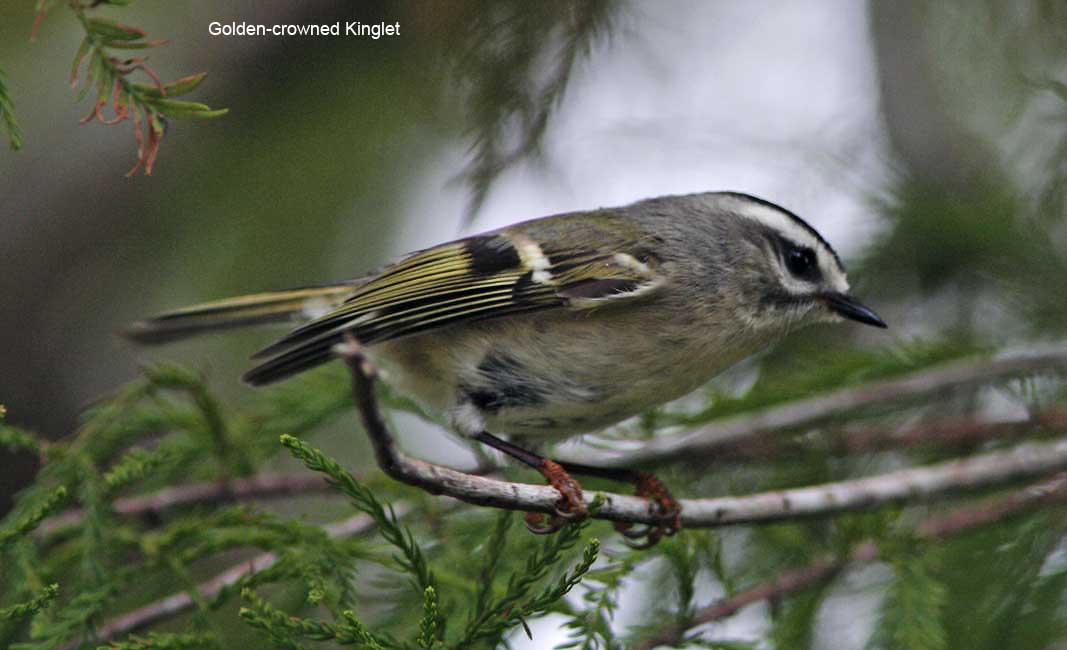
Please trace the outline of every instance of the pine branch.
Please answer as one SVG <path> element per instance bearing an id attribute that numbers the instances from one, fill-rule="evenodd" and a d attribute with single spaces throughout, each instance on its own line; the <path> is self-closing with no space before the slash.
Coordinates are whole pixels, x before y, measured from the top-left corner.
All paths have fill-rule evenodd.
<path id="1" fill-rule="evenodd" d="M 487 610 L 493 590 L 494 579 L 506 546 L 506 536 L 514 519 L 511 512 L 503 511 L 498 516 L 496 526 L 484 546 L 485 552 L 485 559 L 479 577 L 472 616 L 480 618 Z"/>
<path id="2" fill-rule="evenodd" d="M 113 642 L 105 646 L 101 646 L 98 650 L 198 650 L 204 648 L 217 647 L 217 638 L 211 634 L 185 634 L 163 633 L 152 633 L 145 636 L 134 635 L 120 642 Z"/>
<path id="3" fill-rule="evenodd" d="M 830 513 L 849 508 L 865 508 L 893 501 L 931 497 L 961 489 L 990 485 L 1063 467 L 1067 461 L 1067 440 L 1024 445 L 1009 450 L 869 478 L 798 489 L 726 499 L 697 499 L 684 502 L 691 526 L 786 519 Z M 433 490 L 456 496 L 455 489 L 472 484 L 480 495 L 514 500 L 505 507 L 532 511 L 526 495 L 535 494 L 534 504 L 555 505 L 555 491 L 543 486 L 528 486 L 468 475 L 407 458 L 397 450 L 378 410 L 369 370 L 358 357 L 349 358 L 355 400 L 380 462 L 398 472 L 416 471 L 435 480 L 444 477 L 448 480 L 432 484 Z M 372 518 L 401 550 L 398 560 L 422 584 L 434 580 L 411 534 L 398 525 L 397 519 L 367 489 L 333 461 L 295 438 L 285 437 L 285 445 L 311 468 L 324 473 L 357 505 L 372 514 Z M 269 552 L 197 586 L 195 599 L 188 591 L 148 605 L 103 625 L 99 637 L 105 641 L 192 608 L 196 602 L 216 602 L 221 595 L 250 584 L 252 575 L 265 575 L 280 559 Z M 475 626 L 488 634 L 476 633 L 477 638 L 489 638 L 526 616 L 536 615 L 575 584 L 589 568 L 595 549 L 590 548 L 577 569 L 536 593 L 531 582 L 513 594 L 502 615 L 499 598 L 485 592 L 485 611 L 496 612 L 486 620 L 506 623 Z M 119 441 L 127 441 L 127 434 L 122 432 L 123 413 L 156 388 L 168 388 L 170 384 L 157 378 L 126 392 L 114 403 L 100 407 L 85 429 L 95 436 L 98 432 L 109 440 L 102 444 L 79 437 L 81 451 L 71 454 L 56 446 L 57 457 L 75 459 L 92 449 L 92 455 L 113 454 Z M 133 511 L 168 508 L 202 498 L 211 501 L 249 496 L 260 490 L 289 489 L 283 486 L 257 484 L 255 478 L 232 480 L 227 487 L 217 483 L 179 487 L 130 502 Z M 153 455 L 135 450 L 124 455 L 104 474 L 92 474 L 98 501 L 120 485 L 143 476 Z M 650 513 L 644 500 L 608 493 L 593 516 L 622 517 L 624 521 L 644 522 Z M 444 622 L 427 623 L 421 628 L 441 635 Z M 201 427 L 203 421 L 183 422 L 182 426 Z M 308 482 L 307 489 L 321 489 L 321 479 L 316 479 L 317 488 Z M 599 495 L 590 493 L 591 503 Z M 301 574 L 305 581 L 316 579 Z M 471 494 L 459 494 L 466 501 Z"/>
<path id="4" fill-rule="evenodd" d="M 562 576 L 554 583 L 545 589 L 535 597 L 524 603 L 517 613 L 512 618 L 512 622 L 520 621 L 524 618 L 538 616 L 548 612 L 550 608 L 578 585 L 588 573 L 599 556 L 600 550 L 600 543 L 598 539 L 592 539 L 583 551 L 581 559 L 573 569 Z"/>
<path id="5" fill-rule="evenodd" d="M 292 616 L 275 608 L 261 598 L 252 589 L 242 589 L 241 597 L 249 603 L 240 610 L 240 617 L 255 627 L 263 628 L 274 640 L 288 640 L 294 642 L 298 638 L 316 641 L 334 641 L 342 645 L 353 645 L 366 650 L 384 650 L 385 644 L 368 631 L 352 612 L 344 612 L 342 623 L 336 623 Z"/>
<path id="6" fill-rule="evenodd" d="M 711 457 L 723 446 L 738 440 L 759 434 L 806 426 L 876 405 L 928 398 L 947 392 L 971 389 L 1010 378 L 1047 372 L 1062 373 L 1067 370 L 1067 347 L 1059 346 L 1040 350 L 1030 350 L 1000 355 L 991 359 L 957 361 L 899 378 L 873 382 L 832 392 L 743 415 L 724 419 L 685 433 L 661 436 L 643 442 L 638 449 L 621 451 L 596 448 L 596 464 L 601 466 L 632 467 L 694 457 Z M 589 460 L 579 457 L 564 459 L 585 462 Z"/>
<path id="7" fill-rule="evenodd" d="M 110 495 L 120 490 L 124 487 L 143 478 L 154 469 L 165 463 L 168 459 L 169 449 L 165 446 L 160 446 L 150 452 L 136 447 L 128 452 L 107 471 L 101 478 L 106 494 Z"/>
<path id="8" fill-rule="evenodd" d="M 8 545 L 23 538 L 38 527 L 48 516 L 52 514 L 67 500 L 69 493 L 66 487 L 60 486 L 51 491 L 32 511 L 20 520 L 9 530 L 0 530 L 0 551 Z"/>
<path id="9" fill-rule="evenodd" d="M 148 41 L 144 31 L 112 20 L 90 16 L 88 11 L 102 2 L 83 4 L 82 0 L 70 0 L 67 4 L 84 30 L 85 36 L 75 55 L 72 66 L 70 82 L 72 88 L 77 88 L 84 63 L 85 79 L 78 96 L 79 102 L 95 85 L 96 91 L 93 109 L 80 123 L 95 121 L 109 125 L 131 120 L 138 149 L 138 160 L 126 175 L 131 176 L 143 169 L 145 175 L 151 174 L 166 129 L 167 119 L 209 119 L 225 115 L 229 109 L 212 109 L 204 104 L 173 99 L 193 91 L 203 80 L 207 73 L 188 76 L 165 85 L 154 69 L 147 64 L 147 57 L 118 55 L 114 50 L 143 50 L 165 45 L 165 40 Z M 56 0 L 38 0 L 31 40 L 35 39 L 38 27 Z M 143 73 L 152 82 L 147 84 L 131 81 L 130 76 L 137 72 Z M 103 112 L 110 106 L 114 116 L 107 118 Z"/>
<path id="10" fill-rule="evenodd" d="M 119 515 L 153 519 L 172 509 L 210 504 L 221 504 L 263 497 L 283 497 L 301 494 L 311 494 L 332 491 L 332 487 L 320 477 L 306 474 L 261 474 L 253 476 L 186 484 L 164 489 L 151 494 L 119 498 L 112 501 L 112 510 Z M 76 526 L 83 520 L 84 512 L 78 508 L 44 520 L 37 531 L 38 537 L 46 538 L 62 530 Z"/>
<path id="11" fill-rule="evenodd" d="M 37 436 L 30 432 L 20 428 L 5 424 L 3 421 L 7 414 L 5 406 L 0 403 L 0 447 L 10 452 L 23 451 L 38 454 L 42 452 L 47 443 Z"/>
<path id="12" fill-rule="evenodd" d="M 783 439 L 781 432 L 767 432 L 774 435 L 758 435 L 733 441 L 727 441 L 710 448 L 697 461 L 701 466 L 761 462 L 776 462 L 791 458 L 815 444 L 819 450 L 838 456 L 854 455 L 882 451 L 898 451 L 919 447 L 953 448 L 970 446 L 987 441 L 1020 438 L 1045 430 L 1067 430 L 1067 407 L 1052 407 L 1021 420 L 999 421 L 986 421 L 972 417 L 947 417 L 899 429 L 862 428 L 854 430 L 837 428 L 823 432 L 816 443 L 807 438 L 796 440 Z"/>
<path id="13" fill-rule="evenodd" d="M 20 650 L 53 650 L 64 646 L 72 650 L 79 648 L 83 645 L 81 641 L 85 638 L 92 625 L 92 621 L 100 616 L 117 595 L 122 585 L 120 580 L 95 589 L 84 589 L 75 595 L 65 607 L 57 609 L 56 615 L 47 626 L 42 626 L 32 641 L 18 645 Z M 71 638 L 79 641 L 68 642 Z"/>
<path id="14" fill-rule="evenodd" d="M 902 502 L 925 500 L 951 493 L 993 486 L 1067 469 L 1067 438 L 1041 443 L 1029 443 L 1007 450 L 859 479 L 743 496 L 680 500 L 682 527 L 692 528 L 797 519 Z M 374 448 L 379 467 L 396 480 L 478 505 L 525 511 L 553 512 L 559 497 L 555 489 L 545 486 L 515 483 L 468 474 L 409 457 L 398 450 L 379 409 L 374 391 L 375 369 L 365 360 L 357 343 L 338 346 L 337 352 L 346 362 L 351 373 L 354 397 L 365 429 Z M 1067 364 L 1067 349 L 1044 355 L 1026 355 L 997 362 L 957 365 L 886 384 L 882 383 L 863 393 L 869 401 L 873 395 L 916 393 L 942 390 L 956 382 L 977 381 L 976 377 L 999 376 Z M 656 509 L 647 500 L 620 494 L 588 491 L 583 494 L 593 518 L 632 523 L 657 524 Z"/>
<path id="15" fill-rule="evenodd" d="M 767 581 L 749 587 L 700 609 L 686 624 L 666 626 L 636 645 L 634 650 L 651 650 L 659 646 L 677 645 L 683 641 L 688 630 L 698 626 L 728 618 L 750 604 L 768 600 L 774 600 L 825 582 L 849 567 L 869 563 L 880 557 L 881 550 L 875 541 L 865 541 L 855 546 L 847 557 L 823 558 L 803 567 L 784 572 Z M 917 538 L 930 541 L 941 541 L 992 524 L 1043 506 L 1067 503 L 1067 473 L 1061 473 L 1047 480 L 1028 486 L 1005 497 L 1001 497 L 982 504 L 959 507 L 945 514 L 929 518 L 919 523 L 913 531 Z"/>
<path id="16" fill-rule="evenodd" d="M 410 531 L 401 525 L 395 511 L 391 508 L 387 511 L 371 490 L 354 478 L 354 476 L 320 451 L 291 436 L 283 435 L 280 442 L 310 469 L 328 475 L 332 485 L 348 497 L 354 506 L 374 519 L 379 533 L 400 552 L 396 559 L 401 569 L 411 574 L 420 591 L 436 586 L 434 577 L 422 552 Z"/>
<path id="17" fill-rule="evenodd" d="M 523 161 L 538 158 L 551 115 L 561 103 L 572 75 L 580 62 L 591 54 L 592 49 L 610 36 L 623 4 L 609 0 L 590 0 L 580 3 L 532 3 L 513 0 L 507 2 L 473 3 L 469 16 L 459 22 L 465 31 L 458 39 L 464 46 L 455 58 L 455 66 L 468 96 L 465 102 L 470 108 L 468 130 L 472 136 L 471 158 L 460 177 L 470 186 L 471 196 L 464 221 L 469 222 L 483 205 L 493 184 L 505 171 Z"/>
<path id="18" fill-rule="evenodd" d="M 143 636 L 134 635 L 121 641 L 114 641 L 106 646 L 101 646 L 96 650 L 200 650 L 204 648 L 219 648 L 218 639 L 212 634 L 165 634 L 153 633 Z"/>
<path id="19" fill-rule="evenodd" d="M 587 605 L 586 610 L 575 613 L 563 627 L 572 631 L 568 636 L 570 641 L 558 647 L 558 650 L 622 650 L 623 646 L 613 630 L 612 621 L 618 607 L 619 593 L 627 577 L 634 568 L 635 560 L 625 558 L 616 564 L 591 571 L 586 575 L 585 584 L 586 588 L 582 598 Z"/>
<path id="20" fill-rule="evenodd" d="M 184 392 L 190 397 L 201 417 L 219 461 L 228 467 L 234 468 L 239 475 L 250 475 L 253 470 L 249 460 L 240 451 L 235 444 L 232 432 L 225 419 L 222 406 L 209 391 L 204 379 L 200 374 L 169 364 L 160 364 L 146 369 L 145 372 L 148 379 L 155 388 Z"/>
<path id="21" fill-rule="evenodd" d="M 545 578 L 550 568 L 560 560 L 564 552 L 572 547 L 579 541 L 584 525 L 580 523 L 565 528 L 556 535 L 545 539 L 541 548 L 527 557 L 522 569 L 511 575 L 503 595 L 474 616 L 468 623 L 461 639 L 457 645 L 461 648 L 470 648 L 478 641 L 497 637 L 525 617 L 540 613 L 546 602 L 550 604 L 565 595 L 581 578 L 588 571 L 596 557 L 600 544 L 595 540 L 587 548 L 580 563 L 572 575 L 565 575 L 555 589 L 547 591 L 538 598 L 528 599 L 528 595 L 534 586 Z"/>
<path id="22" fill-rule="evenodd" d="M 104 623 L 95 629 L 95 638 L 101 641 L 107 641 L 178 615 L 194 607 L 196 601 L 188 592 L 180 592 L 150 603 Z M 276 552 L 265 552 L 237 564 L 198 585 L 197 590 L 204 600 L 217 599 L 224 591 L 231 590 L 243 584 L 249 577 L 266 572 L 280 560 Z M 326 534 L 333 539 L 345 539 L 363 534 L 374 528 L 375 520 L 365 515 L 357 515 L 350 518 L 324 527 Z M 409 509 L 403 505 L 398 505 L 394 510 L 402 515 Z"/>
<path id="23" fill-rule="evenodd" d="M 0 621 L 6 621 L 24 618 L 35 614 L 44 608 L 55 599 L 59 591 L 59 584 L 51 584 L 36 595 L 29 601 L 0 609 Z"/>
<path id="24" fill-rule="evenodd" d="M 10 148 L 17 151 L 21 148 L 23 143 L 17 121 L 14 112 L 14 105 L 6 85 L 4 72 L 0 68 L 0 129 L 6 133 Z"/>
<path id="25" fill-rule="evenodd" d="M 894 571 L 895 577 L 886 594 L 882 606 L 881 622 L 870 645 L 870 650 L 895 650 L 902 647 L 911 650 L 947 650 L 947 636 L 940 619 L 947 595 L 944 585 L 937 580 L 932 569 L 937 559 L 937 553 L 923 548 L 914 548 L 903 554 L 897 553 L 887 554 L 883 547 L 881 555 L 886 557 Z"/>
<path id="26" fill-rule="evenodd" d="M 427 587 L 424 592 L 423 615 L 420 621 L 420 631 L 418 639 L 418 645 L 421 650 L 433 650 L 438 646 L 439 628 L 441 617 L 438 607 L 438 602 L 436 592 L 432 587 Z"/>

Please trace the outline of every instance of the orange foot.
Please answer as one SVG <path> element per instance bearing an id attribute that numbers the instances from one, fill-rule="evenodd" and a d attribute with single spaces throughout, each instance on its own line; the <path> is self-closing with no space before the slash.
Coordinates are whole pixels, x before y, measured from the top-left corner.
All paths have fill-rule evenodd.
<path id="1" fill-rule="evenodd" d="M 648 471 L 634 471 L 633 482 L 636 488 L 635 495 L 649 500 L 656 507 L 657 524 L 638 528 L 627 522 L 615 522 L 614 526 L 617 531 L 629 540 L 628 544 L 635 548 L 649 548 L 655 545 L 660 539 L 674 535 L 681 527 L 680 516 L 681 506 L 658 477 Z"/>
<path id="2" fill-rule="evenodd" d="M 587 509 L 580 484 L 562 467 L 557 463 L 549 459 L 543 459 L 538 469 L 546 479 L 549 485 L 557 490 L 561 497 L 552 515 L 535 512 L 527 512 L 524 517 L 528 529 L 538 534 L 548 534 L 556 532 L 568 521 L 584 518 L 587 514 Z"/>

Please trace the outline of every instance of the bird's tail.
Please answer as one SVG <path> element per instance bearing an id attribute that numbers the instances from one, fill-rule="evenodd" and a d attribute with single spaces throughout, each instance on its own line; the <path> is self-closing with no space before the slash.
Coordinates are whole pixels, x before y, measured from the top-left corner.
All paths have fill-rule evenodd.
<path id="1" fill-rule="evenodd" d="M 124 333 L 131 339 L 138 342 L 151 344 L 164 343 L 212 331 L 283 321 L 312 319 L 341 304 L 352 292 L 357 282 L 253 294 L 199 304 L 167 312 L 133 323 Z"/>

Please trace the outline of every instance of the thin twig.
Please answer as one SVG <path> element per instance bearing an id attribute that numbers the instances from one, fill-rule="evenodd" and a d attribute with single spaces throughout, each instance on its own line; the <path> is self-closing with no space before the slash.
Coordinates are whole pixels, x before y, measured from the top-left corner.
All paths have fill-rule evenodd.
<path id="1" fill-rule="evenodd" d="M 119 515 L 155 518 L 168 509 L 212 503 L 223 503 L 259 497 L 278 497 L 319 492 L 330 492 L 333 488 L 320 476 L 306 473 L 297 475 L 279 474 L 265 474 L 219 481 L 211 481 L 187 484 L 161 490 L 152 494 L 118 498 L 112 505 L 114 512 Z M 84 514 L 80 509 L 73 509 L 43 521 L 36 531 L 37 538 L 46 538 L 61 530 L 78 525 L 82 521 Z"/>
<path id="2" fill-rule="evenodd" d="M 1059 346 L 1041 350 L 1009 353 L 994 358 L 953 362 L 931 369 L 894 379 L 878 381 L 772 407 L 756 412 L 723 419 L 684 433 L 663 436 L 642 442 L 639 448 L 616 451 L 598 448 L 587 453 L 595 454 L 596 462 L 600 466 L 631 467 L 696 456 L 710 456 L 723 444 L 767 432 L 798 428 L 874 405 L 925 398 L 949 391 L 977 387 L 996 381 L 1041 372 L 1062 372 L 1067 370 L 1067 348 Z M 568 458 L 564 460 L 588 462 L 584 457 Z"/>
<path id="3" fill-rule="evenodd" d="M 869 540 L 855 546 L 848 557 L 819 559 L 806 566 L 781 573 L 769 580 L 756 584 L 698 610 L 688 621 L 667 625 L 635 646 L 636 650 L 651 650 L 659 646 L 673 646 L 682 642 L 689 630 L 698 626 L 728 618 L 750 604 L 779 598 L 825 582 L 851 566 L 871 562 L 878 558 L 880 550 L 876 542 Z M 1067 473 L 1061 473 L 1052 478 L 1022 489 L 1010 495 L 980 504 L 974 504 L 957 508 L 945 514 L 924 520 L 915 528 L 917 537 L 933 541 L 946 539 L 982 526 L 998 522 L 1031 509 L 1051 503 L 1067 501 Z"/>
<path id="4" fill-rule="evenodd" d="M 121 635 L 142 629 L 147 626 L 173 617 L 194 607 L 195 601 L 188 592 L 179 592 L 150 603 L 108 621 L 96 629 L 95 638 L 98 642 L 107 642 Z M 209 600 L 214 598 L 226 588 L 237 584 L 245 577 L 268 569 L 279 560 L 275 552 L 264 552 L 234 566 L 199 584 L 197 588 L 201 598 Z M 322 526 L 329 537 L 337 539 L 350 538 L 369 531 L 374 525 L 373 519 L 366 515 L 360 514 L 341 521 Z M 398 516 L 402 516 L 410 509 L 402 503 L 393 507 Z"/>
<path id="5" fill-rule="evenodd" d="M 898 502 L 923 500 L 954 492 L 998 485 L 1026 478 L 1067 470 L 1067 438 L 1047 442 L 1023 444 L 1008 450 L 870 477 L 808 487 L 731 497 L 680 500 L 682 526 L 691 528 L 774 521 L 824 515 Z M 409 457 L 398 450 L 379 410 L 373 387 L 375 369 L 363 356 L 357 344 L 338 345 L 338 352 L 350 367 L 355 402 L 381 468 L 396 480 L 473 504 L 525 511 L 553 512 L 560 494 L 549 486 L 514 483 L 472 475 Z M 596 518 L 622 522 L 658 524 L 658 511 L 647 499 L 606 492 L 585 492 L 584 497 L 590 507 L 596 499 L 602 502 L 590 515 Z"/>
<path id="6" fill-rule="evenodd" d="M 1056 407 L 1035 414 L 1023 420 L 988 421 L 972 417 L 948 417 L 898 429 L 865 428 L 856 430 L 836 429 L 826 431 L 817 440 L 803 439 L 784 439 L 780 432 L 724 442 L 711 447 L 696 459 L 687 459 L 705 466 L 711 464 L 734 464 L 746 462 L 775 461 L 795 456 L 800 450 L 813 448 L 836 455 L 845 455 L 890 450 L 894 451 L 921 446 L 960 447 L 987 441 L 1024 437 L 1045 429 L 1067 430 L 1067 408 Z"/>

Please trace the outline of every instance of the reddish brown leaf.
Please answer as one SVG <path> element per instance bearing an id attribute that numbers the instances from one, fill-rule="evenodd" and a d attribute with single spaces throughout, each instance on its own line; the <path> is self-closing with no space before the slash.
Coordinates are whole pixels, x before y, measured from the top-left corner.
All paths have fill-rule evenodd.
<path id="1" fill-rule="evenodd" d="M 40 25 L 48 12 L 45 10 L 41 10 L 36 13 L 31 27 L 30 42 L 36 42 L 37 37 Z"/>
<path id="2" fill-rule="evenodd" d="M 134 109 L 133 114 L 134 133 L 138 148 L 138 157 L 135 166 L 126 173 L 127 178 L 133 176 L 141 167 L 144 161 L 144 153 L 145 149 L 144 137 L 141 124 L 140 112 Z"/>

